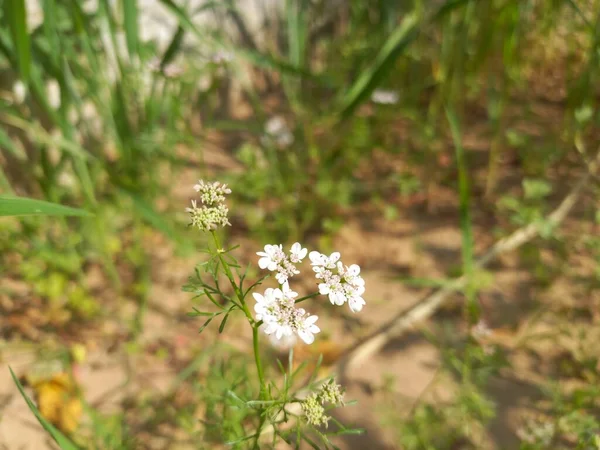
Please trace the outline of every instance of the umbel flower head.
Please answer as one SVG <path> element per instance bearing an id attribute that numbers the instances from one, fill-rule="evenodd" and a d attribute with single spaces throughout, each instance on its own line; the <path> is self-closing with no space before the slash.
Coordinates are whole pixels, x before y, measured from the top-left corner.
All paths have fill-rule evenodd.
<path id="1" fill-rule="evenodd" d="M 263 322 L 263 331 L 273 339 L 291 341 L 290 337 L 297 335 L 307 344 L 314 342 L 314 335 L 320 331 L 315 323 L 319 317 L 307 313 L 304 309 L 295 307 L 296 292 L 289 289 L 288 279 L 301 272 L 295 267 L 306 257 L 308 250 L 297 242 L 291 246 L 289 254 L 284 251 L 282 245 L 266 245 L 263 252 L 257 252 L 259 268 L 275 272 L 275 276 L 282 289 L 268 288 L 264 294 L 252 294 L 257 302 L 255 306 L 256 320 Z M 355 264 L 346 267 L 340 260 L 340 253 L 334 252 L 329 256 L 313 251 L 309 255 L 316 278 L 321 281 L 319 285 L 319 294 L 328 296 L 333 305 L 342 305 L 347 302 L 353 312 L 359 312 L 363 307 L 366 301 L 361 297 L 365 291 L 365 283 L 360 274 L 360 267 Z"/>
<path id="2" fill-rule="evenodd" d="M 310 344 L 314 342 L 314 334 L 320 332 L 319 327 L 315 324 L 318 319 L 318 316 L 311 315 L 302 308 L 295 308 L 295 299 L 298 294 L 290 289 L 286 282 L 281 289 L 267 288 L 264 294 L 252 293 L 257 303 L 254 308 L 256 313 L 256 320 L 264 322 L 264 332 L 268 335 L 274 335 L 276 339 L 287 338 L 295 334 L 299 336 L 305 343 Z"/>
<path id="3" fill-rule="evenodd" d="M 362 296 L 365 291 L 365 284 L 364 280 L 360 275 L 360 267 L 354 263 L 350 266 L 345 266 L 340 260 L 340 252 L 334 252 L 329 256 L 313 251 L 309 255 L 316 278 L 322 281 L 319 285 L 319 292 L 323 295 L 328 295 L 331 303 L 335 305 L 342 305 L 347 302 L 352 312 L 356 312 L 360 311 L 366 303 Z"/>
<path id="4" fill-rule="evenodd" d="M 343 406 L 344 402 L 343 403 L 344 389 L 332 379 L 322 385 L 318 391 L 308 396 L 301 404 L 305 419 L 308 424 L 315 426 L 325 425 L 327 427 L 330 418 L 325 413 L 324 405 L 328 403 L 337 406 Z"/>
<path id="5" fill-rule="evenodd" d="M 284 284 L 290 277 L 300 273 L 295 264 L 300 263 L 306 257 L 307 249 L 302 247 L 300 243 L 296 242 L 291 246 L 289 256 L 284 252 L 282 245 L 266 245 L 263 252 L 256 252 L 261 257 L 258 262 L 260 268 L 278 272 L 275 276 L 279 284 Z"/>
<path id="6" fill-rule="evenodd" d="M 231 193 L 231 189 L 227 188 L 227 185 L 217 182 L 209 183 L 199 180 L 198 184 L 194 185 L 194 190 L 200 194 L 200 206 L 195 199 L 191 201 L 192 206 L 185 209 L 189 213 L 191 220 L 190 225 L 195 227 L 202 231 L 209 231 L 216 230 L 219 226 L 223 227 L 227 225 L 231 225 L 228 219 L 228 209 L 225 203 L 225 195 Z"/>

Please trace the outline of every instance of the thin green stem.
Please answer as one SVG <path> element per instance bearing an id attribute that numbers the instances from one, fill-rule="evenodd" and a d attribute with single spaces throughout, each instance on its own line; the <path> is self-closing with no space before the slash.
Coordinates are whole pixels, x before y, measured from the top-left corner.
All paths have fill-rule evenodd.
<path id="1" fill-rule="evenodd" d="M 263 410 L 261 408 L 261 413 L 260 420 L 259 424 L 257 428 L 253 444 L 253 450 L 260 450 L 259 444 L 260 434 L 261 436 L 261 431 L 266 419 L 265 415 L 261 414 Z"/>
<path id="2" fill-rule="evenodd" d="M 304 301 L 317 296 L 321 294 L 318 292 L 314 292 L 316 293 L 313 293 L 295 300 L 295 304 L 297 304 Z"/>
<path id="3" fill-rule="evenodd" d="M 229 265 L 223 256 L 224 251 L 222 249 L 218 238 L 215 232 L 212 232 L 217 254 L 220 262 L 230 283 L 249 322 L 252 327 L 254 356 L 260 385 L 259 396 L 260 400 L 268 400 L 263 367 L 260 355 L 259 342 L 259 327 L 262 322 L 256 322 L 252 316 L 244 298 L 244 295 L 240 288 L 235 282 L 233 274 Z M 254 440 L 253 449 L 259 449 L 259 444 L 260 432 L 265 422 L 266 418 L 264 414 L 264 408 L 260 408 L 259 412 L 260 416 L 260 420 Z"/>
<path id="4" fill-rule="evenodd" d="M 264 400 L 264 396 L 265 390 L 266 385 L 264 377 L 264 373 L 261 360 L 260 358 L 259 345 L 258 330 L 258 326 L 254 325 L 253 328 L 253 345 L 255 360 L 256 365 L 261 387 L 260 392 L 261 390 L 261 400 Z"/>

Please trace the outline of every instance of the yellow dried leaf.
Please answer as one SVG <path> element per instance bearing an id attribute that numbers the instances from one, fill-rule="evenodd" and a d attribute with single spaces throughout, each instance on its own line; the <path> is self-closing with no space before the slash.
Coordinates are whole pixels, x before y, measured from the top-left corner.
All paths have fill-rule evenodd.
<path id="1" fill-rule="evenodd" d="M 50 422 L 62 431 L 68 434 L 72 434 L 76 430 L 81 418 L 82 412 L 82 406 L 77 394 L 76 387 L 70 375 L 64 372 L 60 372 L 50 378 L 38 381 L 32 384 L 40 413 Z"/>

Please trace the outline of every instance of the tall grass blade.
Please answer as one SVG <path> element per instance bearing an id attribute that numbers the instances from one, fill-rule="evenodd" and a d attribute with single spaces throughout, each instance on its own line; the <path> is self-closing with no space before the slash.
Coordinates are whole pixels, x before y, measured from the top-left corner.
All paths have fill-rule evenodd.
<path id="1" fill-rule="evenodd" d="M 157 229 L 173 240 L 177 241 L 178 236 L 173 229 L 173 227 L 147 202 L 136 194 L 128 190 L 122 189 L 121 192 L 128 196 L 132 200 L 134 208 L 140 216 Z"/>
<path id="2" fill-rule="evenodd" d="M 139 46 L 138 37 L 139 33 L 138 28 L 138 9 L 137 0 L 122 0 L 124 25 L 126 40 L 130 61 L 136 56 L 138 55 L 138 50 Z"/>
<path id="3" fill-rule="evenodd" d="M 161 61 L 161 67 L 164 67 L 172 61 L 181 47 L 182 42 L 185 35 L 185 30 L 180 26 L 179 26 L 170 43 L 168 47 L 165 52 Z"/>
<path id="4" fill-rule="evenodd" d="M 14 157 L 21 161 L 26 161 L 27 157 L 26 153 L 19 147 L 15 144 L 6 131 L 0 128 L 0 149 L 4 149 L 11 153 Z"/>
<path id="5" fill-rule="evenodd" d="M 80 450 L 77 446 L 61 432 L 44 418 L 36 407 L 32 400 L 27 396 L 21 384 L 11 368 L 9 366 L 10 373 L 14 382 L 23 398 L 34 415 L 42 426 L 53 438 L 62 450 Z"/>
<path id="6" fill-rule="evenodd" d="M 304 67 L 304 54 L 307 31 L 306 26 L 305 15 L 304 0 L 288 0 L 286 10 L 287 14 L 288 28 L 289 62 L 294 66 L 299 67 Z"/>
<path id="7" fill-rule="evenodd" d="M 475 301 L 475 292 L 473 280 L 474 268 L 474 245 L 471 218 L 470 215 L 470 192 L 468 176 L 468 169 L 461 137 L 459 124 L 455 113 L 452 109 L 448 108 L 446 112 L 455 149 L 459 180 L 460 217 L 462 237 L 462 246 L 463 272 L 466 276 L 468 280 L 466 291 L 467 301 L 467 308 L 469 316 L 472 320 L 477 320 L 478 316 L 478 308 Z"/>
<path id="8" fill-rule="evenodd" d="M 19 70 L 22 80 L 27 83 L 29 80 L 31 68 L 31 48 L 30 37 L 28 33 L 25 0 L 8 0 L 4 2 L 6 16 L 18 62 Z"/>
<path id="9" fill-rule="evenodd" d="M 418 18 L 414 12 L 405 17 L 403 21 L 389 37 L 380 50 L 372 64 L 359 77 L 353 84 L 343 97 L 341 101 L 341 109 L 340 114 L 344 117 L 349 116 L 363 100 L 367 98 L 375 88 L 379 82 L 390 70 L 397 57 L 413 40 L 416 36 L 417 32 Z"/>
<path id="10" fill-rule="evenodd" d="M 94 215 L 84 210 L 69 207 L 44 201 L 28 198 L 2 195 L 0 198 L 0 216 L 13 216 L 36 215 L 69 216 L 92 216 Z"/>

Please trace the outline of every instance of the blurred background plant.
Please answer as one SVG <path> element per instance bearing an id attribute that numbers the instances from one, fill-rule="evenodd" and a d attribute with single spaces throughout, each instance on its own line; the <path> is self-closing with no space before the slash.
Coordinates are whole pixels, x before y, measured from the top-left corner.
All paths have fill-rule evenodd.
<path id="1" fill-rule="evenodd" d="M 182 228 L 187 191 L 197 178 L 215 174 L 232 186 L 234 228 L 260 243 L 319 239 L 323 250 L 345 235 L 360 249 L 363 234 L 348 234 L 348 224 L 366 230 L 418 223 L 418 230 L 452 223 L 462 244 L 462 261 L 439 259 L 442 269 L 422 266 L 424 245 L 404 267 L 385 260 L 405 231 L 389 234 L 386 244 L 364 254 L 369 267 L 411 281 L 467 274 L 470 281 L 460 296 L 467 306 L 449 309 L 435 320 L 456 323 L 465 340 L 455 343 L 460 350 L 439 361 L 459 380 L 455 396 L 446 403 L 419 403 L 393 425 L 393 444 L 402 448 L 486 448 L 485 430 L 493 429 L 497 415 L 485 381 L 472 379 L 482 365 L 486 373 L 518 372 L 513 360 L 523 353 L 541 355 L 547 350 L 511 347 L 505 359 L 514 364 L 496 370 L 496 361 L 468 339 L 469 330 L 490 313 L 505 327 L 505 315 L 488 306 L 498 284 L 497 267 L 486 273 L 473 267 L 474 255 L 485 244 L 523 226 L 538 224 L 541 237 L 518 249 L 516 265 L 535 282 L 529 303 L 520 308 L 557 328 L 566 319 L 574 329 L 598 327 L 598 182 L 592 182 L 564 230 L 553 226 L 547 216 L 579 174 L 591 165 L 598 146 L 598 100 L 600 1 L 546 0 L 335 1 L 305 0 L 149 1 L 1 0 L 0 15 L 0 193 L 84 208 L 94 217 L 8 218 L 0 219 L 1 309 L 4 325 L 0 330 L 7 348 L 21 340 L 70 347 L 84 326 L 103 331 L 108 320 L 118 318 L 110 345 L 138 358 L 149 352 L 182 371 L 192 356 L 170 359 L 166 346 L 141 340 L 152 294 L 180 288 L 163 273 L 182 271 L 175 262 L 190 255 L 197 241 Z M 599 355 L 568 351 L 569 356 L 548 364 L 554 377 L 589 393 L 586 405 L 568 389 L 553 389 L 543 418 L 526 419 L 518 436 L 524 448 L 597 448 L 598 395 L 593 393 Z M 107 428 L 139 440 L 144 426 L 129 414 L 142 400 L 134 398 L 122 404 L 123 414 L 107 418 Z M 198 430 L 196 408 L 166 413 L 174 429 Z M 593 348 L 594 335 L 573 333 L 567 340 L 555 341 L 556 348 Z M 211 430 L 214 441 L 227 442 L 238 419 L 234 414 L 222 432 Z M 437 348 L 446 349 L 452 340 L 430 338 Z M 157 408 L 147 407 L 148 423 L 154 423 Z M 547 290 L 563 286 L 562 297 L 552 297 Z M 190 385 L 214 379 L 203 372 Z M 196 397 L 198 404 L 210 405 L 205 393 Z M 383 298 L 401 288 L 395 280 Z M 352 319 L 329 316 L 353 328 Z M 530 339 L 547 342 L 547 332 Z"/>

